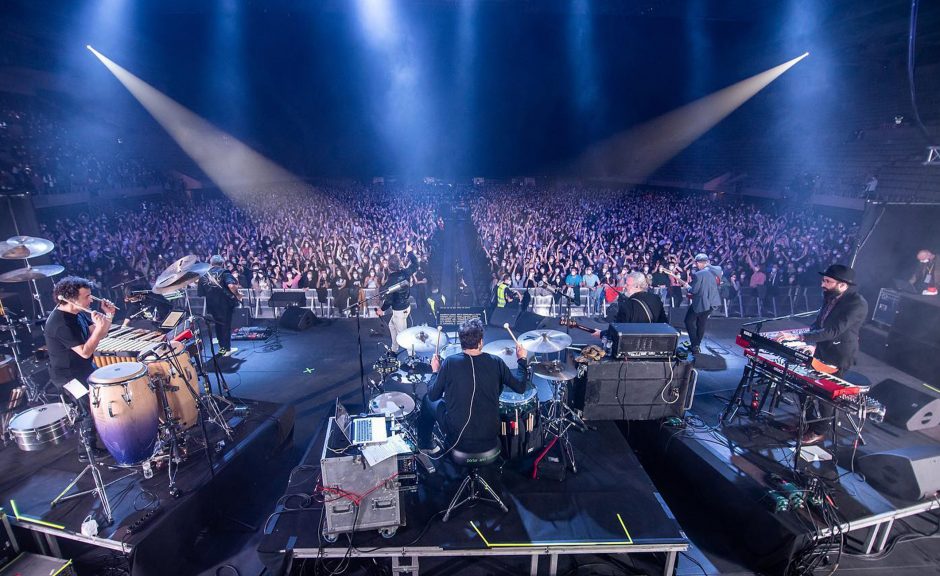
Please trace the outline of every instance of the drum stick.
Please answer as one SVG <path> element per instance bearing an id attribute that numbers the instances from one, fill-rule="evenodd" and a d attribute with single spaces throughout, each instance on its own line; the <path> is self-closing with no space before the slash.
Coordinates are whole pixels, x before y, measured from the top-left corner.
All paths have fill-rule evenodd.
<path id="1" fill-rule="evenodd" d="M 70 301 L 60 294 L 58 298 L 63 303 L 71 304 L 82 311 L 92 314 L 94 311 L 90 309 L 83 307 L 76 303 Z M 111 315 L 106 313 L 100 312 L 101 315 L 109 319 L 109 320 L 113 319 Z"/>
<path id="2" fill-rule="evenodd" d="M 518 341 L 514 335 L 509 324 L 508 323 L 504 323 L 503 327 L 507 330 L 512 339 L 515 343 L 516 345 L 520 345 Z"/>
<path id="3" fill-rule="evenodd" d="M 437 328 L 438 332 L 436 344 L 436 354 L 439 355 L 440 353 L 440 341 L 443 327 L 440 324 Z"/>

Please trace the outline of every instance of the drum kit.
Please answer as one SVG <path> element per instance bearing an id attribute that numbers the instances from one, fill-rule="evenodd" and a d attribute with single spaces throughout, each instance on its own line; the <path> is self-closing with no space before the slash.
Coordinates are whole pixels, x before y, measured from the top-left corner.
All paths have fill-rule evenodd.
<path id="1" fill-rule="evenodd" d="M 105 519 L 110 525 L 112 518 L 106 487 L 136 473 L 140 467 L 145 478 L 152 478 L 154 467 L 167 466 L 170 496 L 180 496 L 175 479 L 179 465 L 187 459 L 190 443 L 195 440 L 196 426 L 201 425 L 210 469 L 213 465 L 205 423 L 217 424 L 229 440 L 233 437 L 231 427 L 224 417 L 219 403 L 227 403 L 226 409 L 235 407 L 228 398 L 212 393 L 210 382 L 202 366 L 202 350 L 191 356 L 184 344 L 161 337 L 141 348 L 133 335 L 122 334 L 112 338 L 117 350 L 128 357 L 105 358 L 88 378 L 87 400 L 82 392 L 70 393 L 88 404 L 98 435 L 119 468 L 133 469 L 130 473 L 105 484 L 92 452 L 93 436 L 79 435 L 89 463 L 51 504 L 92 493 L 101 500 Z M 5 436 L 24 451 L 33 452 L 66 442 L 79 424 L 79 410 L 64 402 L 38 404 L 20 412 L 10 419 Z M 153 287 L 154 292 L 163 295 L 181 291 L 207 273 L 209 267 L 193 255 L 176 261 L 159 276 Z M 15 237 L 0 245 L 0 257 L 28 258 L 47 253 L 53 248 L 51 242 L 36 238 Z M 27 281 L 60 273 L 62 267 L 26 267 L 0 276 L 0 282 Z M 84 475 L 90 472 L 95 482 L 94 489 L 67 495 Z M 186 299 L 193 339 L 197 346 L 202 342 L 198 324 Z M 31 397 L 30 403 L 45 402 L 45 397 Z M 5 314 L 6 325 L 0 325 L 0 332 L 10 325 L 11 319 Z M 151 335 L 152 331 L 134 331 Z"/>
<path id="2" fill-rule="evenodd" d="M 576 470 L 567 432 L 573 427 L 587 429 L 579 416 L 567 403 L 567 384 L 577 376 L 576 370 L 568 367 L 556 357 L 572 343 L 570 335 L 554 330 L 535 330 L 521 334 L 518 338 L 498 340 L 484 344 L 483 351 L 501 359 L 511 371 L 519 367 L 516 352 L 517 343 L 529 352 L 529 380 L 526 391 L 520 394 L 508 389 L 502 392 L 499 399 L 500 433 L 503 456 L 507 459 L 520 458 L 535 451 L 552 438 L 557 438 L 566 452 L 572 469 Z M 396 340 L 406 357 L 383 355 L 373 365 L 373 370 L 379 375 L 381 383 L 375 386 L 375 394 L 369 404 L 370 413 L 413 425 L 421 408 L 418 384 L 427 382 L 430 378 L 430 361 L 435 352 L 443 360 L 462 351 L 460 346 L 438 328 L 421 325 L 398 333 Z M 536 384 L 544 384 L 551 392 L 543 403 L 540 399 Z M 389 390 L 395 384 L 411 384 L 411 391 Z"/>
<path id="3" fill-rule="evenodd" d="M 4 405 L 0 407 L 0 417 L 0 434 L 8 434 L 12 420 L 8 415 L 24 403 L 37 404 L 46 402 L 44 383 L 37 382 L 23 370 L 23 361 L 32 353 L 33 329 L 35 324 L 44 322 L 45 311 L 37 284 L 38 280 L 52 277 L 64 272 L 64 267 L 57 265 L 31 265 L 29 260 L 51 253 L 55 247 L 54 242 L 42 238 L 27 236 L 14 236 L 0 243 L 0 260 L 24 260 L 25 266 L 0 274 L 0 283 L 28 283 L 31 295 L 38 309 L 35 319 L 15 313 L 5 302 L 16 294 L 8 292 L 0 292 L 0 349 L 10 350 L 9 378 L 1 383 L 0 398 Z M 21 425 L 29 419 L 28 415 L 16 421 Z M 44 418 L 57 411 L 53 410 L 43 412 Z M 43 430 L 42 437 L 47 437 L 47 433 Z M 48 423 L 56 428 L 55 423 Z"/>

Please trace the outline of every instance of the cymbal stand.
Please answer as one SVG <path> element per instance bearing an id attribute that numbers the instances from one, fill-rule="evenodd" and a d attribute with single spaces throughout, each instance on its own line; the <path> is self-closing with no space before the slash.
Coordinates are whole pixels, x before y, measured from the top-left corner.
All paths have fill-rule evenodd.
<path id="1" fill-rule="evenodd" d="M 229 441 L 233 439 L 232 429 L 224 417 L 223 412 L 229 409 L 234 409 L 234 403 L 223 396 L 213 394 L 210 380 L 205 368 L 203 360 L 204 349 L 202 329 L 198 320 L 206 319 L 193 313 L 189 296 L 184 288 L 184 305 L 188 315 L 187 320 L 193 333 L 197 351 L 195 358 L 195 365 L 198 377 L 202 380 L 205 392 L 199 399 L 204 406 L 208 415 L 208 420 L 218 426 L 225 434 Z M 220 393 L 223 389 L 227 392 L 228 388 L 224 384 L 224 380 L 219 379 Z M 225 403 L 226 407 L 220 410 L 219 402 Z"/>
<path id="2" fill-rule="evenodd" d="M 175 387 L 171 386 L 169 378 L 162 375 L 151 378 L 153 387 L 164 414 L 163 421 L 160 425 L 161 432 L 160 437 L 166 440 L 169 450 L 167 457 L 167 469 L 169 481 L 169 494 L 176 499 L 181 495 L 181 490 L 175 485 L 175 479 L 179 464 L 183 461 L 184 457 L 181 453 L 180 440 L 180 431 L 178 421 L 174 416 L 167 397 L 167 391 L 175 391 Z M 206 438 L 207 454 L 209 450 L 208 438 Z"/>
<path id="3" fill-rule="evenodd" d="M 38 386 L 33 382 L 31 377 L 25 375 L 22 369 L 20 357 L 17 346 L 20 342 L 17 338 L 16 332 L 14 328 L 15 322 L 11 316 L 12 312 L 8 309 L 4 309 L 0 303 L 0 317 L 5 318 L 5 324 L 9 329 L 12 340 L 9 347 L 12 352 L 13 361 L 17 371 L 17 376 L 23 384 L 26 390 L 27 400 L 27 404 L 44 404 L 48 402 L 45 393 L 42 388 Z M 27 328 L 32 338 L 28 323 Z"/>
<path id="4" fill-rule="evenodd" d="M 543 434 L 546 446 L 550 437 L 555 437 L 560 444 L 573 473 L 577 473 L 577 465 L 568 434 L 570 429 L 574 428 L 583 431 L 588 428 L 578 415 L 566 403 L 567 389 L 567 381 L 557 380 L 552 382 L 553 394 L 545 418 L 545 426 L 543 430 Z"/>

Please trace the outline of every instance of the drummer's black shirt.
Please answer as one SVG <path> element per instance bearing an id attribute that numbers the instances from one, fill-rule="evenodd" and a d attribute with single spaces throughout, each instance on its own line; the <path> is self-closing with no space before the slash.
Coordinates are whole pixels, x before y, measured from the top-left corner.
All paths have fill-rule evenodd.
<path id="1" fill-rule="evenodd" d="M 445 421 L 441 423 L 449 442 L 453 443 L 460 438 L 457 448 L 466 452 L 484 451 L 497 446 L 500 429 L 499 410 L 499 397 L 505 385 L 521 395 L 527 389 L 524 379 L 517 378 L 501 359 L 487 353 L 472 357 L 464 352 L 447 357 L 443 362 L 440 371 L 432 376 L 428 385 L 428 397 L 432 402 L 443 398 L 446 409 Z M 520 367 L 526 363 L 521 360 Z M 476 383 L 474 387 L 474 371 Z"/>
<path id="2" fill-rule="evenodd" d="M 54 385 L 60 387 L 74 378 L 85 384 L 87 378 L 96 368 L 92 360 L 83 358 L 72 350 L 73 347 L 83 345 L 90 335 L 92 328 L 92 322 L 85 313 L 73 314 L 56 308 L 51 313 L 45 324 L 45 338 L 48 350 L 50 370 L 50 378 Z"/>

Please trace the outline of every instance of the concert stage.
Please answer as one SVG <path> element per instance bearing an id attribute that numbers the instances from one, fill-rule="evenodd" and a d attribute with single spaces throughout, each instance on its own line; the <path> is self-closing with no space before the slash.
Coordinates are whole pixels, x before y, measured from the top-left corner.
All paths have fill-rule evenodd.
<path id="1" fill-rule="evenodd" d="M 488 504 L 459 508 L 446 524 L 440 520 L 461 479 L 446 457 L 437 464 L 436 472 L 423 478 L 417 491 L 405 495 L 405 523 L 392 538 L 384 539 L 374 530 L 356 533 L 350 541 L 343 535 L 332 545 L 321 538 L 321 504 L 307 496 L 316 492 L 325 430 L 315 435 L 267 526 L 258 550 L 266 566 L 275 574 L 284 569 L 284 561 L 292 565 L 328 562 L 331 567 L 344 558 L 381 558 L 394 567 L 414 566 L 420 573 L 477 574 L 485 567 L 488 572 L 507 574 L 538 573 L 565 573 L 589 556 L 614 555 L 622 559 L 633 554 L 663 553 L 666 561 L 646 557 L 644 570 L 659 562 L 658 572 L 672 575 L 678 552 L 688 550 L 689 541 L 615 424 L 597 421 L 595 429 L 571 435 L 579 471 L 563 480 L 531 479 L 532 457 L 507 463 L 495 487 L 510 509 L 507 514 Z M 603 560 L 611 567 L 621 560 Z"/>
<path id="2" fill-rule="evenodd" d="M 97 537 L 82 535 L 82 522 L 91 511 L 100 511 L 101 502 L 89 494 L 65 501 L 50 509 L 50 503 L 85 466 L 77 458 L 78 438 L 67 439 L 65 443 L 36 452 L 22 452 L 13 443 L 0 449 L 0 501 L 22 547 L 56 556 L 75 559 L 79 573 L 92 573 L 92 569 L 83 572 L 83 558 L 98 568 L 102 552 L 116 558 L 125 554 L 132 575 L 160 575 L 184 573 L 184 558 L 193 548 L 203 526 L 223 509 L 223 499 L 241 493 L 252 477 L 292 441 L 295 409 L 288 405 L 234 398 L 235 403 L 247 406 L 250 412 L 233 431 L 233 438 L 229 441 L 218 427 L 209 425 L 209 440 L 214 464 L 211 470 L 204 450 L 191 450 L 187 460 L 181 464 L 176 475 L 176 483 L 182 492 L 177 499 L 169 494 L 167 468 L 154 468 L 152 478 L 144 480 L 140 467 L 129 469 L 100 467 L 105 484 L 133 470 L 137 473 L 106 488 L 115 520 L 111 526 L 101 527 Z M 95 488 L 89 474 L 77 484 L 78 491 Z M 152 517 L 130 535 L 126 529 L 151 512 Z M 196 428 L 196 443 L 202 443 L 201 432 Z"/>

